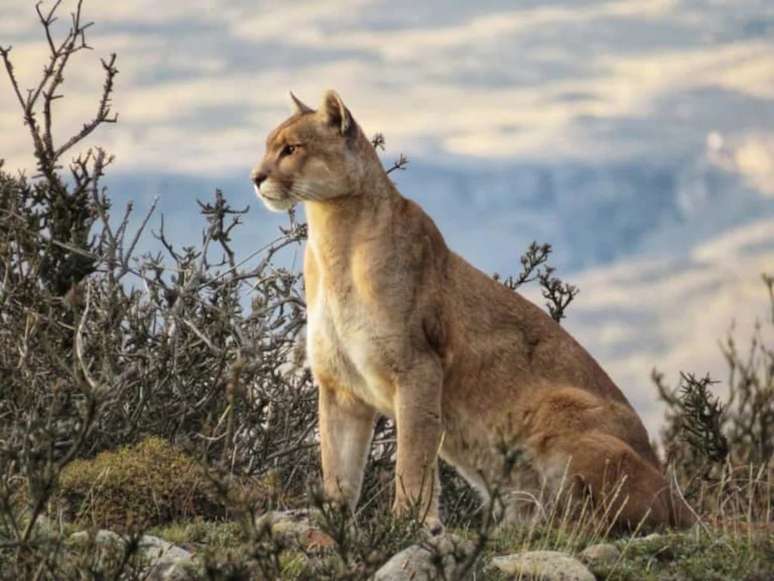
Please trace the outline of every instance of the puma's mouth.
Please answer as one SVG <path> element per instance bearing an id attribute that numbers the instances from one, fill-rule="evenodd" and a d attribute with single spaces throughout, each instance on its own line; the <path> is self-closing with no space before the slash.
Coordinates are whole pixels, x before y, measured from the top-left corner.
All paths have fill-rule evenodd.
<path id="1" fill-rule="evenodd" d="M 256 191 L 257 195 L 264 199 L 272 201 L 279 202 L 284 201 L 286 198 L 275 197 L 267 194 L 262 193 L 258 187 L 256 185 Z"/>
<path id="2" fill-rule="evenodd" d="M 261 197 L 268 200 L 280 202 L 285 200 L 289 197 L 287 190 L 274 182 L 266 179 L 260 186 L 256 186 L 256 193 Z"/>
<path id="3" fill-rule="evenodd" d="M 254 186 L 257 195 L 271 211 L 286 211 L 294 205 L 295 201 L 282 189 L 267 180 L 259 186 Z"/>

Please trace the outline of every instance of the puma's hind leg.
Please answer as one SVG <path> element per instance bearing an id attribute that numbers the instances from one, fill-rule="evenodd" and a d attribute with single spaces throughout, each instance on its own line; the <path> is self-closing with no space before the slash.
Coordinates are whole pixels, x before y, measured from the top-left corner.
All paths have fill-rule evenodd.
<path id="1" fill-rule="evenodd" d="M 621 439 L 598 431 L 593 431 L 582 436 L 570 438 L 557 437 L 550 454 L 555 463 L 558 459 L 565 466 L 567 479 L 574 487 L 574 492 L 589 492 L 597 514 L 614 521 L 617 527 L 632 529 L 642 526 L 648 528 L 668 526 L 674 521 L 670 513 L 669 487 L 659 468 L 646 461 Z M 552 466 L 554 473 L 560 467 Z"/>

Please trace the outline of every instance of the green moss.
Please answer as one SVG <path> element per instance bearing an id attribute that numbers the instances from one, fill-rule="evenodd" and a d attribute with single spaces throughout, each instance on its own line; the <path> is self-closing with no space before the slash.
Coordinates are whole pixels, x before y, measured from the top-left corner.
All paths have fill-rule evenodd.
<path id="1" fill-rule="evenodd" d="M 203 545 L 213 549 L 230 548 L 248 543 L 249 539 L 238 522 L 230 521 L 209 521 L 199 518 L 187 522 L 180 521 L 150 529 L 148 533 L 157 536 L 177 545 L 184 545 L 188 544 Z"/>
<path id="2" fill-rule="evenodd" d="M 280 558 L 280 567 L 282 574 L 282 579 L 289 580 L 302 579 L 308 571 L 309 558 L 303 552 L 297 551 L 285 551 Z"/>
<path id="3" fill-rule="evenodd" d="M 223 516 L 226 512 L 221 503 L 217 501 L 211 485 L 202 467 L 184 453 L 165 440 L 153 437 L 133 446 L 99 454 L 95 459 L 77 460 L 68 465 L 61 475 L 59 493 L 55 499 L 69 518 L 80 525 L 124 531 L 134 528 L 145 528 L 195 516 L 214 518 Z"/>
<path id="4" fill-rule="evenodd" d="M 598 579 L 623 580 L 675 580 L 719 581 L 731 579 L 755 581 L 769 579 L 774 567 L 774 535 L 757 534 L 751 537 L 744 535 L 727 535 L 719 531 L 701 532 L 694 531 L 659 536 L 651 540 L 637 540 L 620 543 L 624 554 L 618 564 L 610 566 L 599 566 L 593 569 Z"/>
<path id="5" fill-rule="evenodd" d="M 598 580 L 621 581 L 718 581 L 732 579 L 740 581 L 767 581 L 774 578 L 774 529 L 732 533 L 715 528 L 667 533 L 645 537 L 599 538 L 544 526 L 526 525 L 499 529 L 487 544 L 482 560 L 487 563 L 495 556 L 535 550 L 557 550 L 577 555 L 588 545 L 603 542 L 614 542 L 621 551 L 621 558 L 613 564 L 590 564 L 589 568 Z M 488 581 L 501 581 L 511 577 L 491 567 L 485 567 L 480 579 Z"/>

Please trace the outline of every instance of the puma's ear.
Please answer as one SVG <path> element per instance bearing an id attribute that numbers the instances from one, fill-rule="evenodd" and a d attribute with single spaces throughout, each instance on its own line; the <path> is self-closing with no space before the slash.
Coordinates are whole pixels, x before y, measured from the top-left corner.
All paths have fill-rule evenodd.
<path id="1" fill-rule="evenodd" d="M 293 114 L 299 114 L 310 113 L 314 110 L 312 109 L 302 102 L 294 95 L 292 91 L 289 93 L 293 103 Z"/>
<path id="2" fill-rule="evenodd" d="M 337 127 L 342 135 L 347 135 L 355 124 L 350 113 L 337 93 L 332 90 L 330 90 L 325 93 L 319 112 L 324 121 L 333 127 Z"/>

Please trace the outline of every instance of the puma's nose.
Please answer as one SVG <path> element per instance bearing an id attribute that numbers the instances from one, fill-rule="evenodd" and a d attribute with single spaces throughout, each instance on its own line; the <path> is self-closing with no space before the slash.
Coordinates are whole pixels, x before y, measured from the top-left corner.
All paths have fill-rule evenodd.
<path id="1" fill-rule="evenodd" d="M 266 179 L 268 177 L 266 173 L 258 171 L 252 173 L 252 180 L 256 187 L 260 188 L 261 185 Z"/>

